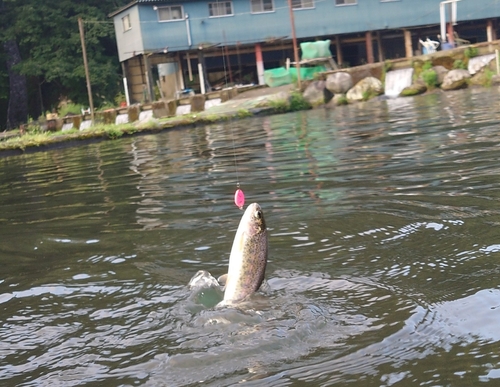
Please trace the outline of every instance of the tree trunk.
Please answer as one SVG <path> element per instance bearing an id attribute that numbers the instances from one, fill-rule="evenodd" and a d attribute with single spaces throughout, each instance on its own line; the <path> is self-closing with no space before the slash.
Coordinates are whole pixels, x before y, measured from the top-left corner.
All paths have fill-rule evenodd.
<path id="1" fill-rule="evenodd" d="M 9 129 L 15 128 L 26 122 L 28 117 L 28 100 L 26 78 L 13 69 L 15 65 L 21 62 L 21 57 L 17 43 L 15 40 L 9 40 L 4 43 L 4 49 L 7 57 L 6 61 L 9 78 L 9 96 L 6 127 Z"/>

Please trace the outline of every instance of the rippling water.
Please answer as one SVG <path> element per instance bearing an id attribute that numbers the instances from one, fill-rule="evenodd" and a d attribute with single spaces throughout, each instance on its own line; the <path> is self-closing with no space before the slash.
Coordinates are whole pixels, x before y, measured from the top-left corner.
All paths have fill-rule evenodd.
<path id="1" fill-rule="evenodd" d="M 376 101 L 339 108 L 257 118 L 21 156 L 0 159 L 0 384 L 7 386 L 186 386 L 193 385 L 224 386 L 245 382 L 254 386 L 351 385 L 375 386 L 410 385 L 471 385 L 500 383 L 500 238 L 497 228 L 500 221 L 500 131 L 499 88 L 431 94 L 413 98 Z M 232 204 L 232 196 L 239 180 L 249 202 L 258 201 L 264 210 L 270 234 L 270 254 L 267 274 L 268 288 L 239 310 L 210 308 L 222 297 L 218 292 L 188 290 L 186 283 L 200 268 L 217 275 L 224 274 L 234 233 L 242 213 Z"/>

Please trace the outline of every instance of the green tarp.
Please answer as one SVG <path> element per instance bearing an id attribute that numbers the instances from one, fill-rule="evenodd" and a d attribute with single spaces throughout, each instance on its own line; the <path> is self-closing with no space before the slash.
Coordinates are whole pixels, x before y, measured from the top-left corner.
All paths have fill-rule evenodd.
<path id="1" fill-rule="evenodd" d="M 297 81 L 297 69 L 294 67 L 288 70 L 283 67 L 273 69 L 265 70 L 264 75 L 264 79 L 267 86 L 271 87 L 275 87 L 293 83 Z M 300 74 L 301 80 L 308 80 L 314 78 L 314 74 L 326 71 L 326 68 L 323 66 L 317 66 L 313 67 L 300 67 Z"/>
<path id="2" fill-rule="evenodd" d="M 297 71 L 295 67 L 291 67 L 288 71 L 285 67 L 280 67 L 274 69 L 264 70 L 264 82 L 270 87 L 275 87 L 292 83 L 297 81 Z M 307 60 L 323 58 L 330 58 L 332 55 L 329 48 L 330 46 L 330 40 L 323 40 L 325 41 L 303 42 L 300 45 L 302 56 L 302 60 Z M 308 80 L 313 78 L 315 73 L 326 71 L 326 67 L 322 66 L 306 67 L 300 66 L 300 75 L 301 79 Z"/>

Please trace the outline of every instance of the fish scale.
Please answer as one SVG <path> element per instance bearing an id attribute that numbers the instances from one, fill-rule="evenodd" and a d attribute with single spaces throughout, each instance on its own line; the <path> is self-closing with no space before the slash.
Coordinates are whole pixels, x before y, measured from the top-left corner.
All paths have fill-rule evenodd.
<path id="1" fill-rule="evenodd" d="M 263 282 L 266 268 L 268 253 L 268 235 L 263 212 L 259 204 L 253 202 L 247 208 L 240 221 L 233 243 L 229 260 L 229 264 L 228 273 L 223 303 L 228 304 L 239 302 L 258 290 Z"/>

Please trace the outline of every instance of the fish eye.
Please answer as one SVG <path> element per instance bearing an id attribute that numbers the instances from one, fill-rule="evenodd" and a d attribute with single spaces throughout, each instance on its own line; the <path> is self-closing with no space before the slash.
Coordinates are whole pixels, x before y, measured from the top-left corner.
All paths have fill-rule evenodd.
<path id="1" fill-rule="evenodd" d="M 257 210 L 254 215 L 255 215 L 255 218 L 260 219 L 262 219 L 263 215 L 262 216 L 262 211 L 258 210 Z"/>

